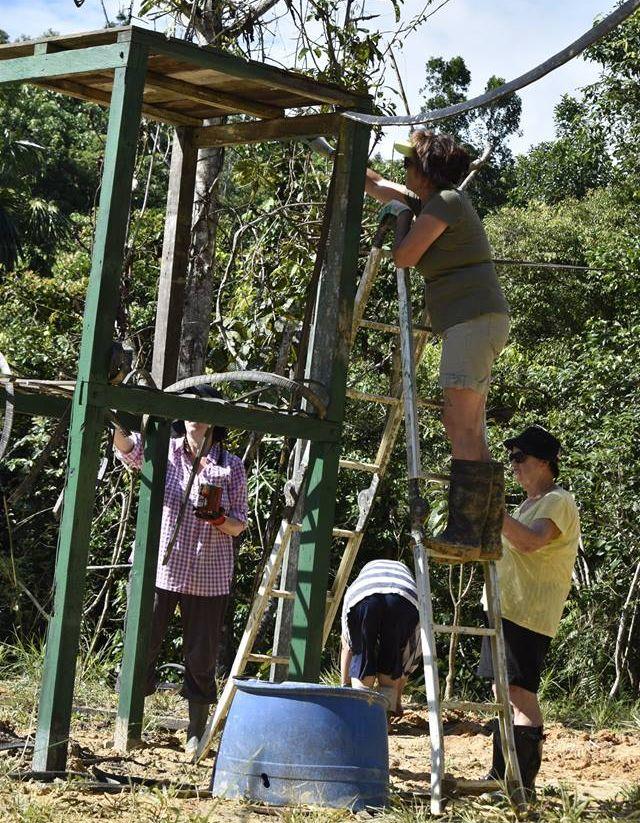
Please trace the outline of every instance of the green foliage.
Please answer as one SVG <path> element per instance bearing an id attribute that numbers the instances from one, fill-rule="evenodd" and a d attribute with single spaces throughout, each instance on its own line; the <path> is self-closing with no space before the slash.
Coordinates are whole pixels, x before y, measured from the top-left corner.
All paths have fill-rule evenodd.
<path id="1" fill-rule="evenodd" d="M 473 157 L 480 156 L 490 142 L 493 148 L 491 158 L 473 185 L 474 203 L 481 216 L 498 207 L 506 201 L 511 182 L 513 158 L 507 143 L 508 137 L 518 132 L 521 113 L 521 100 L 516 94 L 512 94 L 480 110 L 475 110 L 450 117 L 439 127 L 469 146 Z M 442 108 L 462 102 L 468 98 L 471 81 L 471 75 L 462 56 L 456 56 L 447 61 L 440 57 L 432 57 L 426 63 L 426 84 L 419 92 L 426 97 L 423 107 L 424 111 Z M 485 92 L 504 84 L 504 79 L 492 75 L 487 82 Z"/>

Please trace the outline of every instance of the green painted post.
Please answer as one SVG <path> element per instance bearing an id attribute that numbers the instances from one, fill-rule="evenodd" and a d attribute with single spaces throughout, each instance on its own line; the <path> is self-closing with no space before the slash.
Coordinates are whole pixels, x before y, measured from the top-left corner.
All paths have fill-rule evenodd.
<path id="1" fill-rule="evenodd" d="M 106 383 L 120 279 L 147 59 L 146 50 L 122 44 L 129 57 L 126 67 L 115 69 L 100 199 L 89 284 L 85 306 L 83 333 L 78 370 L 78 380 L 73 400 L 65 500 L 59 537 L 55 576 L 54 614 L 49 627 L 33 760 L 33 770 L 65 770 L 76 664 L 95 488 L 99 443 L 103 425 L 103 409 L 89 402 L 89 388 L 92 383 Z"/>
<path id="2" fill-rule="evenodd" d="M 318 288 L 314 321 L 310 344 L 310 358 L 306 376 L 329 387 L 330 401 L 327 418 L 341 424 L 344 414 L 349 346 L 356 282 L 357 262 L 369 134 L 369 127 L 345 120 L 341 127 L 336 158 L 337 167 L 331 208 L 332 212 L 326 259 Z M 325 611 L 340 450 L 339 443 L 316 442 L 311 444 L 307 486 L 298 557 L 298 578 L 294 603 L 289 673 L 290 679 L 314 682 L 319 679 L 324 615 Z M 334 354 L 327 359 L 327 352 Z"/>

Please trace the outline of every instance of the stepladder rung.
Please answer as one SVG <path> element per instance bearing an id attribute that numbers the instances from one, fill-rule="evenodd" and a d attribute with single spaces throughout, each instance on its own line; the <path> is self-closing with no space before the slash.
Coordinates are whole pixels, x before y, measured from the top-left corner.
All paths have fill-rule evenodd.
<path id="1" fill-rule="evenodd" d="M 440 705 L 442 710 L 458 710 L 468 712 L 473 712 L 491 714 L 498 714 L 504 712 L 504 706 L 498 702 L 481 702 L 457 700 L 443 700 Z"/>
<path id="2" fill-rule="evenodd" d="M 391 406 L 399 406 L 402 402 L 402 396 L 386 395 L 375 393 L 362 391 L 352 386 L 347 388 L 346 395 L 349 399 L 364 402 L 368 402 Z M 420 408 L 433 409 L 439 411 L 443 409 L 443 401 L 435 399 L 422 398 L 416 400 L 416 405 Z"/>
<path id="3" fill-rule="evenodd" d="M 360 321 L 359 327 L 394 334 L 400 334 L 400 328 L 398 325 L 379 322 L 367 318 Z M 430 332 L 432 328 L 419 324 L 413 324 L 413 329 L 414 333 L 419 333 Z"/>
<path id="4" fill-rule="evenodd" d="M 491 792 L 499 791 L 503 789 L 504 784 L 497 780 L 483 779 L 485 780 L 475 780 L 446 776 L 443 781 L 443 792 L 446 797 L 475 796 Z"/>
<path id="5" fill-rule="evenodd" d="M 270 597 L 291 600 L 295 599 L 295 594 L 294 592 L 281 589 L 272 589 L 270 593 Z"/>
<path id="6" fill-rule="evenodd" d="M 265 664 L 263 663 L 288 664 L 289 662 L 289 658 L 285 656 L 276 656 L 269 654 L 264 654 L 252 653 L 247 656 L 247 661 L 250 662 Z"/>
<path id="7" fill-rule="evenodd" d="M 379 464 L 346 459 L 340 459 L 339 464 L 340 468 L 348 469 L 372 473 L 377 473 L 381 470 Z"/>
<path id="8" fill-rule="evenodd" d="M 399 397 L 391 396 L 361 391 L 349 386 L 346 391 L 346 395 L 349 399 L 366 402 L 370 402 L 385 405 L 395 406 L 399 405 L 403 400 Z"/>
<path id="9" fill-rule="evenodd" d="M 358 532 L 351 530 L 339 528 L 332 528 L 332 536 L 335 537 L 351 539 L 357 536 Z"/>
<path id="10" fill-rule="evenodd" d="M 486 636 L 490 637 L 496 635 L 496 630 L 492 628 L 481 627 L 451 626 L 438 624 L 434 624 L 433 627 L 434 632 L 442 634 L 455 634 L 477 636 Z"/>

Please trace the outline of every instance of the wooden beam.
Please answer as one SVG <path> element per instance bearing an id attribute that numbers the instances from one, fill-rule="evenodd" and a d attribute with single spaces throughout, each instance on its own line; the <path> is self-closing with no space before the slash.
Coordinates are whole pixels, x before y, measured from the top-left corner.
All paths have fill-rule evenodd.
<path id="1" fill-rule="evenodd" d="M 196 129 L 195 137 L 198 147 L 214 147 L 282 140 L 338 134 L 342 118 L 336 114 L 318 114 L 299 117 L 290 117 L 258 122 L 235 123 L 217 126 L 207 126 Z"/>
<path id="2" fill-rule="evenodd" d="M 14 412 L 19 413 L 36 416 L 62 417 L 68 408 L 71 401 L 66 397 L 46 394 L 26 393 L 16 391 L 13 398 Z M 4 406 L 6 395 L 4 387 L 0 385 L 0 406 Z"/>
<path id="3" fill-rule="evenodd" d="M 155 72 L 148 71 L 146 81 L 146 86 L 175 93 L 184 98 L 201 103 L 213 105 L 228 112 L 247 114 L 261 118 L 272 119 L 281 117 L 285 114 L 283 108 L 252 100 L 239 96 L 217 91 L 206 86 L 192 83 Z"/>
<path id="4" fill-rule="evenodd" d="M 106 142 L 100 199 L 86 301 L 77 380 L 72 405 L 68 468 L 56 563 L 54 612 L 48 628 L 44 668 L 32 767 L 37 771 L 64 771 L 67 756 L 76 664 L 81 622 L 99 450 L 103 424 L 104 409 L 91 404 L 86 388 L 90 380 L 105 385 L 117 306 L 139 126 L 147 56 L 145 48 L 124 49 L 129 61 L 126 67 L 116 67 Z M 24 59 L 48 60 L 60 56 L 55 55 Z M 68 61 L 73 55 L 63 54 Z"/>
<path id="5" fill-rule="evenodd" d="M 213 399 L 204 400 L 129 386 L 113 386 L 93 383 L 86 386 L 88 402 L 98 407 L 126 411 L 135 414 L 147 414 L 168 419 L 184 419 L 221 425 L 238 429 L 253 430 L 296 438 L 334 442 L 340 438 L 341 424 L 298 413 L 271 410 L 267 408 Z"/>
<path id="6" fill-rule="evenodd" d="M 193 129 L 180 129 L 175 132 L 172 148 L 166 212 L 153 349 L 152 375 L 157 386 L 163 388 L 176 381 L 179 352 L 181 325 L 184 308 L 184 297 L 189 258 L 196 169 L 198 153 Z"/>
<path id="7" fill-rule="evenodd" d="M 102 106 L 109 107 L 112 95 L 105 91 L 64 79 L 55 79 L 50 81 L 35 81 L 34 84 L 44 88 L 66 94 L 73 97 L 95 103 Z M 143 114 L 150 119 L 156 120 L 178 126 L 200 126 L 202 121 L 178 112 L 174 112 L 160 107 L 147 104 L 143 104 L 142 109 Z"/>
<path id="8" fill-rule="evenodd" d="M 125 42 L 70 51 L 64 51 L 27 56 L 4 60 L 0 60 L 0 83 L 34 81 L 50 77 L 66 77 L 72 75 L 87 74 L 98 71 L 126 66 L 130 46 Z"/>

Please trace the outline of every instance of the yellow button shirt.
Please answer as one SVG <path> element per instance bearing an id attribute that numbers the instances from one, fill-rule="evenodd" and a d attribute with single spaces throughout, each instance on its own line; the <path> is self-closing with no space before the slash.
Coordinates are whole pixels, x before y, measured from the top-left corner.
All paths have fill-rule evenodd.
<path id="1" fill-rule="evenodd" d="M 522 504 L 513 514 L 514 519 L 529 527 L 538 519 L 551 519 L 562 533 L 542 548 L 530 554 L 521 554 L 503 537 L 503 556 L 496 564 L 499 583 L 502 616 L 515 623 L 538 633 L 552 637 L 556 634 L 566 600 L 570 590 L 574 563 L 577 555 L 580 533 L 579 513 L 573 495 L 558 486 L 521 512 Z"/>

